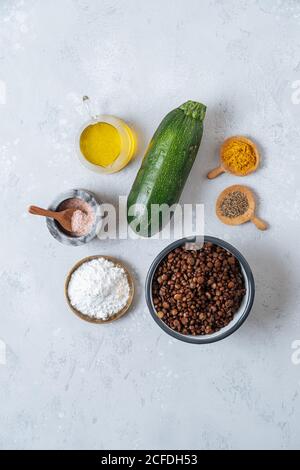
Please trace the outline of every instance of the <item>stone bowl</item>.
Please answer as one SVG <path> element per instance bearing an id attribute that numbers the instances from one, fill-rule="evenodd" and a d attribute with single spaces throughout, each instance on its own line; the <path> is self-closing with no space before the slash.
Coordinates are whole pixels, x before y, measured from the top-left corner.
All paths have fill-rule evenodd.
<path id="1" fill-rule="evenodd" d="M 236 313 L 233 319 L 227 326 L 212 334 L 194 336 L 192 335 L 185 335 L 172 329 L 157 316 L 152 296 L 152 284 L 155 273 L 159 265 L 168 254 L 176 248 L 192 241 L 189 237 L 173 242 L 158 254 L 151 265 L 146 279 L 145 292 L 147 305 L 150 313 L 154 320 L 165 333 L 177 339 L 188 343 L 199 344 L 205 344 L 217 342 L 226 338 L 238 330 L 246 320 L 251 311 L 255 295 L 255 284 L 252 272 L 248 263 L 242 254 L 234 247 L 227 242 L 218 238 L 208 236 L 204 236 L 204 242 L 210 242 L 223 248 L 229 252 L 239 261 L 245 284 L 246 292 L 239 309 Z"/>
<path id="2" fill-rule="evenodd" d="M 69 234 L 54 220 L 50 218 L 46 218 L 47 227 L 51 235 L 59 242 L 71 246 L 80 246 L 86 244 L 96 237 L 100 230 L 102 225 L 103 216 L 102 212 L 101 205 L 96 199 L 95 195 L 89 191 L 81 189 L 72 189 L 58 195 L 49 207 L 48 210 L 56 211 L 62 202 L 68 199 L 74 198 L 81 199 L 88 203 L 94 211 L 95 215 L 94 223 L 90 231 L 87 235 L 77 237 Z"/>

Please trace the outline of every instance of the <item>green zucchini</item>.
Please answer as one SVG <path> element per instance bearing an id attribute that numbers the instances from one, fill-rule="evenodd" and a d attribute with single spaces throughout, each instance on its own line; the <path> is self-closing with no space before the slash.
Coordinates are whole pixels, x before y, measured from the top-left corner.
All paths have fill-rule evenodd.
<path id="1" fill-rule="evenodd" d="M 188 101 L 168 114 L 163 120 L 156 131 L 150 143 L 127 200 L 127 217 L 128 223 L 137 234 L 148 237 L 162 229 L 161 224 L 154 228 L 151 219 L 151 206 L 166 204 L 170 207 L 177 204 L 196 157 L 200 145 L 203 132 L 203 122 L 206 111 L 206 106 L 198 102 Z"/>

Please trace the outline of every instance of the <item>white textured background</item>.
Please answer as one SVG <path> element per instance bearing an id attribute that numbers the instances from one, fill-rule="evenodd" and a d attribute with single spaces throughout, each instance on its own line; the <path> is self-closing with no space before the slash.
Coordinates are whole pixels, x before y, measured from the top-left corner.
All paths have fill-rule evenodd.
<path id="1" fill-rule="evenodd" d="M 299 185 L 300 105 L 292 103 L 292 83 L 300 78 L 300 3 L 296 0 L 203 0 L 153 0 L 147 3 L 136 0 L 0 0 L 0 193 L 1 211 L 0 316 L 0 338 L 6 345 L 6 365 L 0 365 L 0 448 L 195 448 L 199 449 L 280 448 L 300 448 L 300 366 L 293 365 L 291 343 L 300 337 L 299 240 L 300 192 Z M 165 243 L 159 242 L 96 241 L 85 247 L 73 248 L 60 245 L 50 237 L 42 220 L 25 215 L 29 203 L 47 206 L 58 192 L 74 187 L 82 187 L 95 191 L 103 201 L 115 202 L 119 194 L 127 194 L 139 166 L 146 144 L 162 117 L 187 99 L 201 100 L 208 105 L 204 137 L 199 156 L 182 198 L 186 202 L 204 202 L 206 212 L 206 233 L 225 238 L 241 250 L 252 266 L 257 285 L 257 297 L 251 316 L 239 331 L 223 342 L 203 347 L 192 346 L 170 339 L 153 322 L 144 303 L 143 284 L 149 264 Z M 65 306 L 63 286 L 66 273 L 77 260 L 89 254 L 110 254 L 124 259 L 130 264 L 138 280 L 136 304 L 132 312 L 121 321 L 107 327 L 90 325 L 74 317 Z M 140 148 L 138 157 L 125 171 L 113 176 L 98 176 L 81 167 L 74 152 L 74 136 L 87 117 L 80 104 L 83 93 L 93 98 L 96 110 L 121 116 L 135 127 L 139 134 Z M 226 174 L 211 183 L 205 179 L 206 172 L 216 164 L 219 145 L 224 138 L 235 133 L 247 134 L 260 142 L 263 159 L 261 170 L 244 180 Z M 237 228 L 224 227 L 214 216 L 214 204 L 219 191 L 239 181 L 251 186 L 259 197 L 259 214 L 271 223 L 271 229 L 263 234 L 250 224 Z"/>

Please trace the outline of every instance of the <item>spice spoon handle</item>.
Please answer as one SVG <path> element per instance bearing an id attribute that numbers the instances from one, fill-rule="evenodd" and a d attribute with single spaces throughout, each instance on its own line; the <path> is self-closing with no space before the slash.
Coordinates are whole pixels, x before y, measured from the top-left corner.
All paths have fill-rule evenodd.
<path id="1" fill-rule="evenodd" d="M 48 217 L 52 218 L 58 222 L 59 222 L 62 227 L 66 230 L 70 232 L 72 231 L 72 218 L 75 211 L 75 209 L 68 209 L 61 211 L 58 212 L 44 209 L 36 206 L 30 206 L 28 210 L 30 214 Z"/>
<path id="2" fill-rule="evenodd" d="M 209 179 L 213 179 L 220 175 L 221 174 L 225 172 L 224 168 L 221 166 L 218 167 L 212 170 L 207 174 L 207 178 Z"/>
<path id="3" fill-rule="evenodd" d="M 261 219 L 255 216 L 253 216 L 251 220 L 259 230 L 266 230 L 268 227 L 267 223 L 265 222 Z"/>

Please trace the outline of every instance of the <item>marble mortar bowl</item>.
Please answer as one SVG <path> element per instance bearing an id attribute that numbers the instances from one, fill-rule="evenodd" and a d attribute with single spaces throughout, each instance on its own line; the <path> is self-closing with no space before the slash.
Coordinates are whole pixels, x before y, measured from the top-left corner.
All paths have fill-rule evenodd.
<path id="1" fill-rule="evenodd" d="M 95 219 L 92 227 L 90 231 L 87 235 L 77 237 L 67 234 L 54 219 L 48 218 L 46 220 L 47 227 L 52 236 L 61 243 L 71 246 L 81 246 L 91 241 L 100 231 L 102 224 L 102 218 L 103 216 L 101 206 L 92 192 L 81 189 L 71 189 L 71 190 L 64 192 L 57 196 L 48 209 L 54 211 L 56 211 L 60 204 L 66 200 L 74 198 L 81 199 L 90 205 L 95 214 Z"/>

